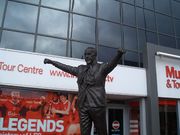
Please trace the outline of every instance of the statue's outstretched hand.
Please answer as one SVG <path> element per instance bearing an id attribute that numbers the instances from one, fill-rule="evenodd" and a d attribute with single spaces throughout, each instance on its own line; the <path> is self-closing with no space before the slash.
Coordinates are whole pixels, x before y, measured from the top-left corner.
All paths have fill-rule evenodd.
<path id="1" fill-rule="evenodd" d="M 49 59 L 45 58 L 44 60 L 44 64 L 51 64 L 52 61 Z"/>
<path id="2" fill-rule="evenodd" d="M 122 55 L 126 53 L 126 51 L 124 49 L 120 48 L 118 49 L 118 53 L 122 54 Z"/>

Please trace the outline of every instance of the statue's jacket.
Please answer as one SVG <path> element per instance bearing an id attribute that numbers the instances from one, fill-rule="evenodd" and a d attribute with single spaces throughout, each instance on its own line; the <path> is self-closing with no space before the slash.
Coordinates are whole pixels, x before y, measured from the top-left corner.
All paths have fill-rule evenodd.
<path id="1" fill-rule="evenodd" d="M 86 107 L 87 105 L 90 107 L 105 107 L 106 105 L 105 83 L 106 77 L 117 65 L 122 55 L 123 54 L 117 53 L 117 55 L 108 63 L 96 63 L 93 65 L 79 65 L 78 67 L 74 67 L 69 65 L 63 64 L 59 62 L 53 61 L 53 65 L 62 70 L 71 74 L 75 76 L 77 76 L 77 81 L 79 90 L 78 95 L 78 107 L 80 108 L 84 106 L 86 103 Z"/>

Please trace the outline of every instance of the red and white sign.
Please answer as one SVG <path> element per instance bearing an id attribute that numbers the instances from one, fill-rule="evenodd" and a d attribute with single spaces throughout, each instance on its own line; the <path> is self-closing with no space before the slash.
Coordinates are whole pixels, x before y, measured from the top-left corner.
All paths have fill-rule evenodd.
<path id="1" fill-rule="evenodd" d="M 80 135 L 80 130 L 79 115 L 76 103 L 77 95 L 68 93 L 52 92 L 29 90 L 15 89 L 1 88 L 0 91 L 0 135 L 64 135 L 71 135 L 77 134 L 75 135 Z"/>
<path id="2" fill-rule="evenodd" d="M 164 57 L 158 56 L 156 56 L 156 73 L 157 77 L 158 95 L 159 97 L 172 98 L 180 98 L 180 60 L 171 58 Z"/>
<path id="3" fill-rule="evenodd" d="M 112 125 L 113 129 L 119 129 L 120 127 L 120 122 L 118 121 L 113 121 Z"/>
<path id="4" fill-rule="evenodd" d="M 84 60 L 64 57 L 60 57 L 34 53 L 17 51 L 12 50 L 0 49 L 0 85 L 5 85 L 20 86 L 34 88 L 57 90 L 74 91 L 78 91 L 77 82 L 76 84 L 77 79 L 76 77 L 56 68 L 51 65 L 42 63 L 46 57 L 47 58 L 57 61 L 61 62 L 68 65 L 77 66 L 83 64 L 85 64 Z M 146 73 L 145 69 L 126 66 L 118 66 L 106 77 L 106 92 L 109 94 L 124 95 L 147 96 Z"/>

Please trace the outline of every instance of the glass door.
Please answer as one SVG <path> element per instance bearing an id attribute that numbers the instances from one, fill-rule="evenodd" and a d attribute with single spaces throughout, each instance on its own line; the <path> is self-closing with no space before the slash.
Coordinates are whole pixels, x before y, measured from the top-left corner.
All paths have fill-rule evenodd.
<path id="1" fill-rule="evenodd" d="M 113 134 L 118 135 L 125 135 L 123 134 L 124 130 L 124 126 L 123 122 L 124 120 L 123 113 L 123 109 L 113 108 L 109 108 L 108 111 L 108 133 L 111 135 L 115 135 Z"/>

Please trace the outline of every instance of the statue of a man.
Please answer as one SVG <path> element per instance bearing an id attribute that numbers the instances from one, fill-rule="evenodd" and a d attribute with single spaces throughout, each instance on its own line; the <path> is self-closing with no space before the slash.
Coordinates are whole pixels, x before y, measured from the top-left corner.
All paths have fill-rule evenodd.
<path id="1" fill-rule="evenodd" d="M 66 65 L 62 63 L 48 59 L 45 59 L 44 62 L 46 64 L 51 64 L 56 67 L 75 76 L 77 76 L 77 81 L 79 90 L 78 93 L 78 107 L 79 111 L 80 121 L 81 134 L 84 135 L 90 135 L 92 126 L 92 122 L 93 122 L 98 134 L 99 135 L 107 135 L 106 116 L 106 108 L 105 83 L 106 77 L 117 65 L 125 51 L 121 49 L 118 49 L 116 56 L 108 63 L 101 63 L 103 64 L 97 63 L 97 62 L 96 56 L 97 58 L 97 53 L 96 49 L 92 47 L 88 47 L 85 51 L 84 55 L 85 57 L 86 65 L 79 65 L 78 67 L 74 67 L 69 65 Z"/>

